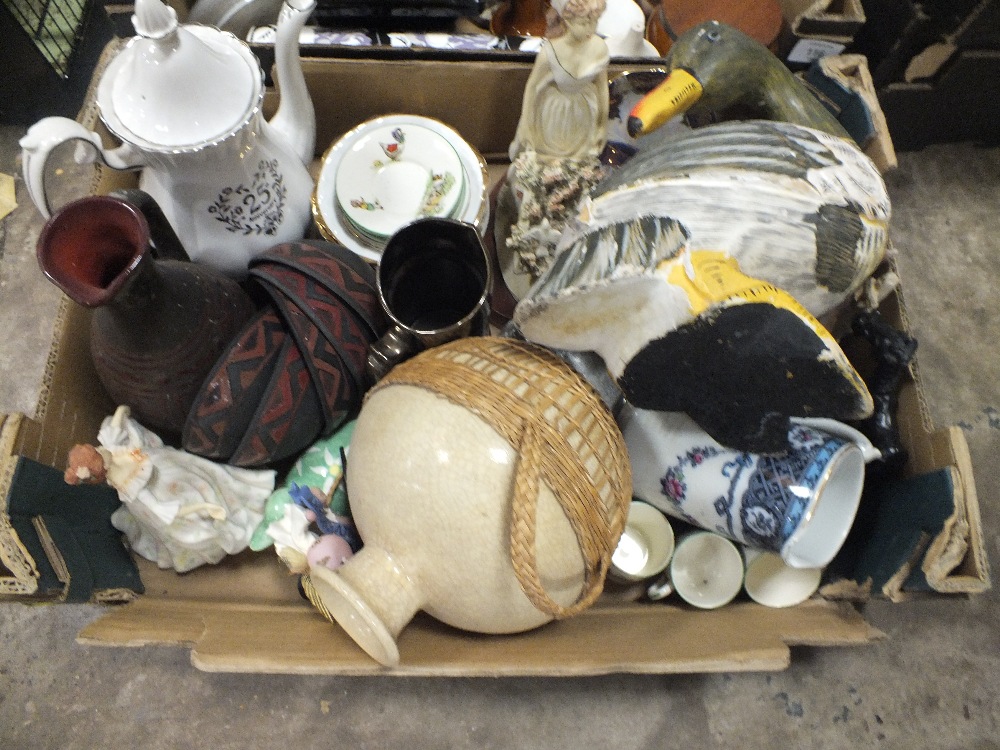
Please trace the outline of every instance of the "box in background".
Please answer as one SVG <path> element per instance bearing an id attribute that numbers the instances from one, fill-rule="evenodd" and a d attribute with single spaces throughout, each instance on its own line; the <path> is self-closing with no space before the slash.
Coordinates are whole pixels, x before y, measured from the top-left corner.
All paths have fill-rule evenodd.
<path id="1" fill-rule="evenodd" d="M 897 148 L 901 150 L 916 150 L 933 143 L 973 140 L 989 145 L 1000 145 L 1000 26 L 1000 0 L 957 0 L 951 3 L 917 3 L 910 0 L 866 0 L 868 22 L 856 37 L 853 49 L 867 57 L 880 102 Z"/>
<path id="2" fill-rule="evenodd" d="M 91 78 L 91 74 L 105 46 L 113 38 L 114 30 L 101 0 L 54 0 L 42 4 L 6 0 L 0 3 L 0 60 L 0 123 L 27 125 L 45 116 L 52 115 L 74 116 L 83 103 Z"/>
<path id="3" fill-rule="evenodd" d="M 793 71 L 803 69 L 822 57 L 841 54 L 852 42 L 855 35 L 865 23 L 866 17 L 860 0 L 779 0 L 786 25 L 786 29 L 780 42 L 778 54 Z"/>
<path id="4" fill-rule="evenodd" d="M 667 673 L 778 669 L 789 665 L 791 645 L 860 645 L 882 637 L 848 601 L 815 599 L 786 611 L 743 602 L 710 612 L 661 603 L 623 602 L 608 596 L 581 615 L 518 635 L 490 637 L 454 630 L 426 616 L 418 616 L 399 638 L 403 664 L 391 671 L 381 668 L 299 596 L 295 584 L 275 555 L 246 553 L 183 575 L 158 569 L 152 562 L 138 560 L 146 593 L 131 603 L 114 608 L 79 634 L 83 642 L 108 645 L 176 644 L 191 647 L 193 664 L 210 671 L 336 674 L 481 675 L 588 675 L 612 673 Z M 364 119 L 391 111 L 432 116 L 451 125 L 484 154 L 503 156 L 517 124 L 520 99 L 531 63 L 469 63 L 339 60 L 327 57 L 303 62 L 318 118 L 317 149 L 321 150 Z M 103 418 L 115 409 L 98 382 L 89 354 L 89 313 L 64 299 L 35 420 L 17 414 L 0 417 L 0 497 L 6 498 L 16 462 L 21 455 L 60 469 L 72 444 L 92 441 Z M 924 406 L 915 365 L 902 380 L 897 416 L 908 456 L 907 475 L 952 468 L 958 490 L 950 501 L 965 522 L 962 551 L 946 583 L 954 593 L 975 593 L 989 587 L 989 571 L 983 548 L 975 486 L 964 436 L 958 428 L 933 429 Z M 0 593 L 28 598 L 36 571 L 0 513 Z M 905 328 L 905 309 L 896 291 L 880 307 L 891 324 Z M 102 169 L 96 193 L 127 185 L 128 176 Z M 81 114 L 87 126 L 98 127 L 92 106 Z"/>

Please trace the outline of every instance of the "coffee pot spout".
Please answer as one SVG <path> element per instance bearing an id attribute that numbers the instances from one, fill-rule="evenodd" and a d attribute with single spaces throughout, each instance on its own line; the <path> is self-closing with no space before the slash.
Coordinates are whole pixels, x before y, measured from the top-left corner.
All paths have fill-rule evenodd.
<path id="1" fill-rule="evenodd" d="M 279 140 L 283 140 L 307 166 L 314 157 L 316 130 L 315 113 L 312 101 L 306 85 L 299 53 L 299 34 L 316 6 L 316 0 L 285 0 L 278 18 L 275 51 L 276 77 L 280 98 L 279 107 L 268 124 Z"/>

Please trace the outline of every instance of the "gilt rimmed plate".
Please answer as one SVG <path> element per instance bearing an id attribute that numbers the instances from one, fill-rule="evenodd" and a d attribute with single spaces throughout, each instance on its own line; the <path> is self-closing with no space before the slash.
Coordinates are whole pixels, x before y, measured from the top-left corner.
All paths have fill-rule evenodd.
<path id="1" fill-rule="evenodd" d="M 471 144 L 464 140 L 458 132 L 438 120 L 417 115 L 386 115 L 371 119 L 359 125 L 332 144 L 322 156 L 319 174 L 311 201 L 314 220 L 323 238 L 342 245 L 369 262 L 377 263 L 386 242 L 367 237 L 351 224 L 336 200 L 335 176 L 341 160 L 354 139 L 376 129 L 391 125 L 415 125 L 424 127 L 448 139 L 459 156 L 464 170 L 466 190 L 460 209 L 454 212 L 454 218 L 474 225 L 482 235 L 486 230 L 489 216 L 488 185 L 486 161 Z"/>
<path id="2" fill-rule="evenodd" d="M 462 162 L 449 140 L 442 135 L 418 125 L 400 125 L 388 124 L 352 139 L 338 166 L 335 179 L 335 190 L 338 203 L 351 222 L 368 235 L 386 239 L 403 225 L 421 217 L 449 217 L 458 206 L 465 178 Z"/>

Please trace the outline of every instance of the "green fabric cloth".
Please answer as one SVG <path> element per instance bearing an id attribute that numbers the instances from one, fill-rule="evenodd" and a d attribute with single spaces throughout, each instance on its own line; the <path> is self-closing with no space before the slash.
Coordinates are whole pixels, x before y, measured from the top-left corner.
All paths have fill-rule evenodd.
<path id="1" fill-rule="evenodd" d="M 123 541 L 121 532 L 112 526 L 110 516 L 120 505 L 117 492 L 106 485 L 68 485 L 61 471 L 21 456 L 16 467 L 7 501 L 8 515 L 23 544 L 31 555 L 40 574 L 39 596 L 60 596 L 67 601 L 78 602 L 90 601 L 100 591 L 127 590 L 140 594 L 144 591 L 138 570 Z M 34 519 L 40 519 L 65 563 L 70 580 L 62 581 L 56 567 L 45 550 Z"/>
<path id="2" fill-rule="evenodd" d="M 888 478 L 866 486 L 852 533 L 828 571 L 831 580 L 844 577 L 863 585 L 870 579 L 873 592 L 878 592 L 914 557 L 923 538 L 937 536 L 955 509 L 953 480 L 947 468 L 906 478 Z M 930 590 L 918 563 L 903 585 L 904 590 Z"/>

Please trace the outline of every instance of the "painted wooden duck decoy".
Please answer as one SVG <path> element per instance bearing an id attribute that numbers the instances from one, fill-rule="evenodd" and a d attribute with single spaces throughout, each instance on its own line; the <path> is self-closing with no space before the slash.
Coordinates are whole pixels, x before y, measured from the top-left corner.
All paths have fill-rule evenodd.
<path id="1" fill-rule="evenodd" d="M 740 119 L 761 119 L 793 123 L 847 138 L 847 132 L 831 112 L 767 47 L 732 26 L 716 21 L 708 21 L 694 27 L 677 38 L 665 59 L 668 77 L 633 108 L 628 121 L 628 132 L 634 137 L 650 133 L 670 119 L 682 113 L 694 121 L 703 123 Z"/>
<path id="2" fill-rule="evenodd" d="M 795 120 L 755 120 L 724 122 L 648 140 L 638 153 L 595 188 L 576 221 L 563 233 L 555 262 L 518 304 L 513 319 L 527 339 L 556 348 L 598 351 L 630 403 L 641 408 L 686 412 L 721 443 L 754 452 L 777 452 L 786 447 L 789 416 L 820 416 L 859 420 L 872 412 L 872 396 L 830 334 L 817 321 L 857 289 L 885 256 L 891 204 L 876 165 L 843 135 L 835 119 L 802 102 L 791 106 L 775 93 L 762 114 Z M 711 22 L 677 39 L 670 61 L 684 60 L 685 87 L 702 96 L 688 95 L 682 106 L 701 102 L 713 110 L 734 112 L 741 96 L 714 93 L 716 86 L 737 87 L 722 61 L 692 52 L 704 46 L 723 51 L 756 45 L 780 65 L 767 49 L 752 40 L 725 49 L 716 45 L 738 32 Z M 642 109 L 643 122 L 660 122 L 654 107 Z M 753 68 L 759 78 L 773 75 L 769 68 Z M 762 88 L 759 80 L 748 82 L 744 89 Z M 667 105 L 675 108 L 677 97 L 666 97 Z M 656 90 L 648 96 L 662 102 Z"/>

